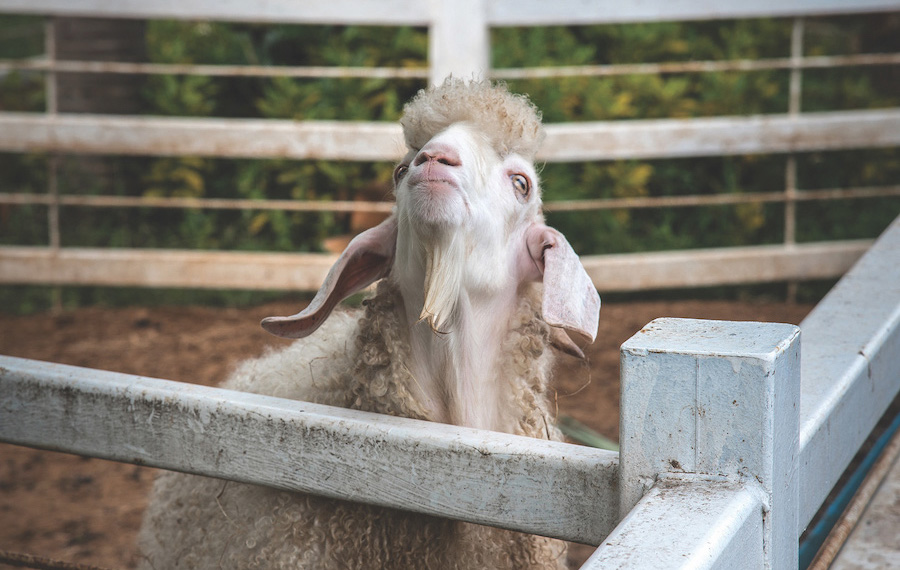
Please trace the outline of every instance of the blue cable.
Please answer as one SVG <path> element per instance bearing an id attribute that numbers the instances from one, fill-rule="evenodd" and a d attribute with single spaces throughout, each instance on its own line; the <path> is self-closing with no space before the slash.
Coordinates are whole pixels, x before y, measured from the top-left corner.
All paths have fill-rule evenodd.
<path id="1" fill-rule="evenodd" d="M 890 440 L 893 435 L 900 427 L 900 414 L 898 414 L 887 429 L 882 434 L 846 483 L 838 495 L 828 507 L 824 515 L 800 545 L 799 554 L 799 569 L 805 570 L 810 564 L 839 518 L 862 483 L 865 477 Z"/>

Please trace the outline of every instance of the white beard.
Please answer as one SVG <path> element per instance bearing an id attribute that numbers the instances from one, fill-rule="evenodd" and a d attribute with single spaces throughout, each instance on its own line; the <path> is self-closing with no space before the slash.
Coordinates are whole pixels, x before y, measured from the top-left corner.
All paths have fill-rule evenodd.
<path id="1" fill-rule="evenodd" d="M 450 236 L 440 235 L 424 243 L 425 258 L 424 301 L 419 320 L 427 320 L 432 330 L 439 333 L 446 332 L 445 327 L 451 320 L 455 313 L 462 288 L 466 254 L 465 241 L 457 232 L 452 232 Z"/>

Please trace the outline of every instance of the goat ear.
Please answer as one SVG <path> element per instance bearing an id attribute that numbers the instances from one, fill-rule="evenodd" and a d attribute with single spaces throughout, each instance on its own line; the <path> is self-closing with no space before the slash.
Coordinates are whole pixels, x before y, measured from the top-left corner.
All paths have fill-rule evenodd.
<path id="1" fill-rule="evenodd" d="M 393 263 L 397 237 L 397 219 L 393 215 L 379 225 L 356 236 L 349 244 L 329 272 L 323 284 L 306 309 L 294 315 L 285 317 L 269 317 L 262 320 L 261 325 L 268 332 L 284 338 L 302 338 L 311 334 L 324 322 L 339 302 L 387 275 Z"/>
<path id="2" fill-rule="evenodd" d="M 588 343 L 593 342 L 597 335 L 600 306 L 600 297 L 575 252 L 562 234 L 556 230 L 542 224 L 535 224 L 526 231 L 525 237 L 527 253 L 533 265 L 530 271 L 531 277 L 543 282 L 542 314 L 545 321 L 551 326 L 564 328 L 569 332 L 575 334 Z"/>

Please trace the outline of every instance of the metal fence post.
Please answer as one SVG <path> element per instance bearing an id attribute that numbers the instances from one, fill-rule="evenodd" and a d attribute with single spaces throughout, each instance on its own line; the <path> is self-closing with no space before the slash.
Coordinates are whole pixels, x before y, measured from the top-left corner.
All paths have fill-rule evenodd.
<path id="1" fill-rule="evenodd" d="M 662 318 L 653 321 L 621 346 L 622 386 L 620 433 L 620 518 L 627 514 L 663 473 L 693 473 L 720 477 L 760 489 L 764 495 L 763 530 L 764 568 L 796 568 L 798 557 L 798 429 L 800 382 L 800 336 L 798 327 L 783 324 Z"/>

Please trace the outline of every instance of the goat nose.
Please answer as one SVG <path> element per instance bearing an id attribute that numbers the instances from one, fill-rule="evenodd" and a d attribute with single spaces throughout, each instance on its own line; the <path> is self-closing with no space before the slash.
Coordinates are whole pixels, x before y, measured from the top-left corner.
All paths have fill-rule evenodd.
<path id="1" fill-rule="evenodd" d="M 450 166 L 461 166 L 461 161 L 459 155 L 455 150 L 445 147 L 431 147 L 427 146 L 418 153 L 413 162 L 414 165 L 419 166 L 427 162 L 435 162 Z"/>

